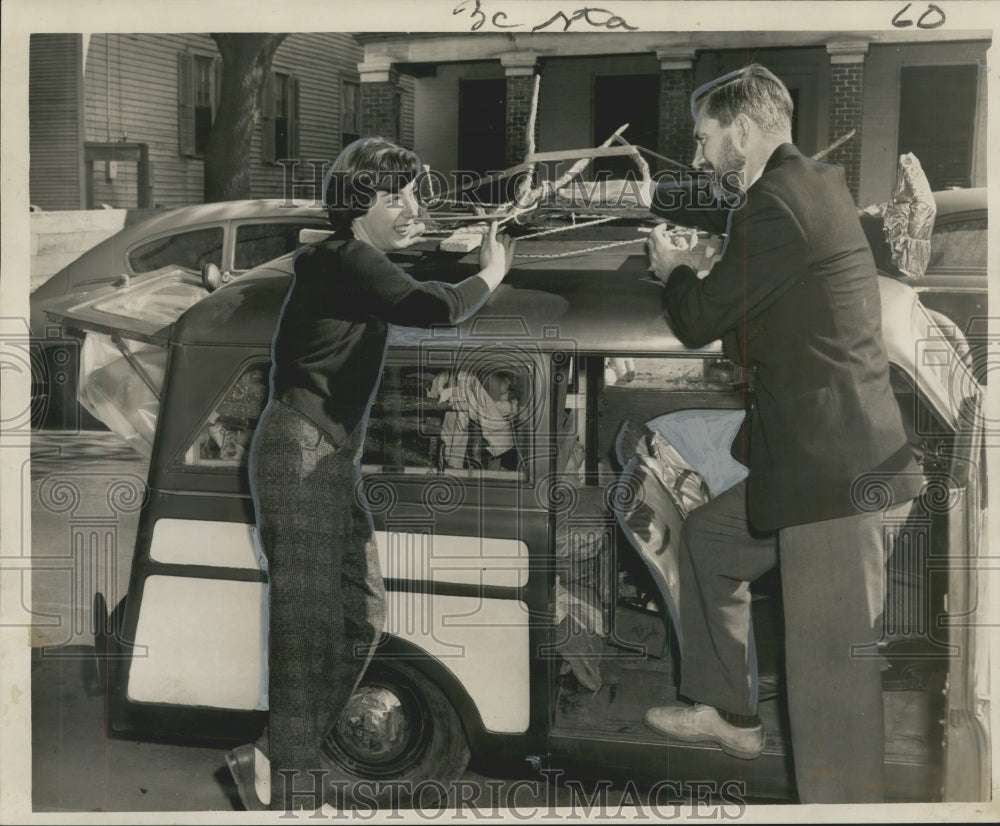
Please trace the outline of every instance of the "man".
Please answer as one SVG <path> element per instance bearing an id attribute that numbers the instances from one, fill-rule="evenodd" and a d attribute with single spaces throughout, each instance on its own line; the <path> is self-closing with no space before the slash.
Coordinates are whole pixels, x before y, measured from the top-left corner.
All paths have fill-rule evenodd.
<path id="1" fill-rule="evenodd" d="M 678 204 L 678 192 L 661 183 L 653 192 L 652 211 L 681 223 L 726 234 L 722 255 L 702 280 L 692 268 L 690 252 L 674 249 L 664 225 L 653 230 L 647 246 L 654 271 L 665 283 L 663 307 L 674 330 L 686 345 L 697 348 L 721 337 L 726 355 L 749 370 L 754 400 L 732 450 L 750 469 L 748 480 L 691 513 L 681 539 L 682 694 L 697 704 L 649 709 L 646 724 L 680 741 L 714 741 L 730 754 L 747 759 L 759 756 L 766 740 L 757 713 L 756 678 L 748 583 L 780 563 L 785 619 L 787 688 L 796 779 L 801 802 L 855 802 L 884 800 L 882 773 L 884 738 L 879 660 L 859 655 L 859 648 L 877 642 L 883 601 L 883 509 L 901 517 L 922 485 L 891 388 L 880 324 L 880 300 L 874 263 L 841 169 L 805 158 L 791 142 L 792 101 L 785 86 L 763 66 L 751 65 L 698 89 L 691 98 L 697 146 L 695 164 L 725 197 L 721 209 L 699 210 L 697 203 Z M 865 486 L 886 493 L 875 512 Z"/>

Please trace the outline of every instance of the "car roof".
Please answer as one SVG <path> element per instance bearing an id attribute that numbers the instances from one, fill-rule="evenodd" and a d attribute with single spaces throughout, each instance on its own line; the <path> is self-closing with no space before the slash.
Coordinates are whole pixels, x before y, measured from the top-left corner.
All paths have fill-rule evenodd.
<path id="1" fill-rule="evenodd" d="M 217 202 L 180 207 L 159 214 L 126 228 L 123 232 L 139 237 L 184 228 L 188 226 L 237 220 L 243 220 L 312 217 L 324 217 L 321 207 L 279 199 L 255 199 Z"/>
<path id="2" fill-rule="evenodd" d="M 454 346 L 456 339 L 485 344 L 516 345 L 521 341 L 548 352 L 570 348 L 589 352 L 642 354 L 690 353 L 665 323 L 661 306 L 662 287 L 647 274 L 647 256 L 611 250 L 607 253 L 592 253 L 577 258 L 516 260 L 508 277 L 474 316 L 457 327 L 441 329 L 432 334 L 423 329 L 391 327 L 390 346 Z M 292 265 L 290 255 L 261 266 L 209 296 L 185 312 L 172 328 L 171 342 L 183 345 L 243 345 L 267 347 L 273 334 L 281 304 L 289 285 Z M 479 266 L 451 255 L 452 280 L 476 273 Z M 520 249 L 548 249 L 540 244 L 524 245 Z M 428 265 L 436 274 L 443 270 L 439 257 L 437 266 Z M 704 349 L 712 353 L 720 350 L 718 342 Z M 566 241 L 559 246 L 565 252 Z"/>
<path id="3" fill-rule="evenodd" d="M 987 209 L 987 191 L 985 187 L 954 189 L 937 191 L 933 193 L 937 209 L 937 220 L 950 216 L 948 215 L 982 211 L 985 216 Z"/>
<path id="4" fill-rule="evenodd" d="M 432 330 L 391 327 L 389 348 L 454 348 L 458 343 L 545 352 L 566 351 L 584 353 L 650 355 L 692 355 L 721 352 L 719 341 L 694 352 L 682 344 L 669 327 L 662 314 L 662 287 L 648 276 L 646 256 L 611 252 L 551 261 L 538 257 L 515 263 L 507 278 L 474 316 L 460 325 Z M 183 346 L 232 346 L 250 348 L 259 353 L 268 352 L 281 307 L 291 281 L 292 254 L 263 265 L 189 308 L 171 328 L 171 344 Z M 940 355 L 954 352 L 920 303 L 914 289 L 891 278 L 880 277 L 883 328 L 888 359 L 910 377 L 946 425 L 957 428 L 962 394 L 955 392 L 955 377 L 965 369 Z M 478 265 L 452 258 L 456 277 L 476 272 Z M 430 255 L 429 270 L 440 274 L 442 266 Z M 959 383 L 967 389 L 976 385 L 971 380 Z M 933 361 L 940 369 L 926 368 Z"/>

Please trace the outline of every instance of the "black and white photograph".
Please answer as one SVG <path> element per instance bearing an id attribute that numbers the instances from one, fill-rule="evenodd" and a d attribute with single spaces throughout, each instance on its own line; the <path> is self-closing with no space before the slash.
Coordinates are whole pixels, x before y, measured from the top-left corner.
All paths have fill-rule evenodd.
<path id="1" fill-rule="evenodd" d="M 996 822 L 997 553 L 989 527 L 989 470 L 997 464 L 999 333 L 990 309 L 988 157 L 997 155 L 996 8 L 985 2 L 817 2 L 465 0 L 269 3 L 13 0 L 3 3 L 0 298 L 0 823 L 777 821 Z"/>

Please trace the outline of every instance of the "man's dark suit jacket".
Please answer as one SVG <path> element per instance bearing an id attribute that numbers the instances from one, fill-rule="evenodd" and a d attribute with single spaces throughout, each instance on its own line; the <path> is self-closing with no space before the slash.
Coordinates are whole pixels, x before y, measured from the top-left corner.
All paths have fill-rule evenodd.
<path id="1" fill-rule="evenodd" d="M 728 232 L 721 257 L 702 281 L 686 266 L 673 271 L 664 290 L 664 309 L 674 331 L 687 346 L 701 347 L 721 337 L 726 355 L 752 372 L 755 401 L 747 421 L 748 446 L 734 443 L 734 455 L 749 466 L 748 507 L 751 525 L 762 531 L 853 515 L 872 507 L 872 488 L 862 493 L 864 473 L 898 504 L 917 495 L 922 483 L 889 381 L 889 368 L 881 331 L 880 298 L 874 262 L 841 169 L 805 158 L 791 143 L 776 148 L 759 179 L 747 190 L 745 204 L 732 210 L 664 209 L 670 198 L 654 198 L 653 211 L 666 218 L 714 232 Z"/>

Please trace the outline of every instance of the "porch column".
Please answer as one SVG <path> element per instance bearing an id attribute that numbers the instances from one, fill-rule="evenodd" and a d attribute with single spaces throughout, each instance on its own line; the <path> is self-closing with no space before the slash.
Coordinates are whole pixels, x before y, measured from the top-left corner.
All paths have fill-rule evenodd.
<path id="1" fill-rule="evenodd" d="M 856 202 L 859 194 L 862 139 L 862 120 L 864 85 L 864 63 L 869 43 L 853 41 L 826 44 L 830 58 L 830 79 L 828 144 L 854 129 L 855 136 L 823 159 L 828 162 L 840 164 L 844 170 L 847 184 Z"/>
<path id="2" fill-rule="evenodd" d="M 690 98 L 694 88 L 694 69 L 695 51 L 691 49 L 675 49 L 657 50 L 656 55 L 660 62 L 659 129 L 657 152 L 682 163 L 689 164 L 694 157 L 693 122 L 690 112 Z M 662 169 L 666 167 L 665 163 L 650 159 L 651 168 Z"/>
<path id="3" fill-rule="evenodd" d="M 361 108 L 360 126 L 362 136 L 381 136 L 397 142 L 401 139 L 400 119 L 401 103 L 401 95 L 398 72 L 393 69 L 391 58 L 378 56 L 359 63 Z"/>
<path id="4" fill-rule="evenodd" d="M 527 129 L 538 56 L 533 52 L 512 52 L 501 55 L 501 61 L 506 75 L 506 121 L 505 166 L 510 167 L 523 162 L 527 151 Z M 535 136 L 537 140 L 537 121 L 536 119 Z"/>

